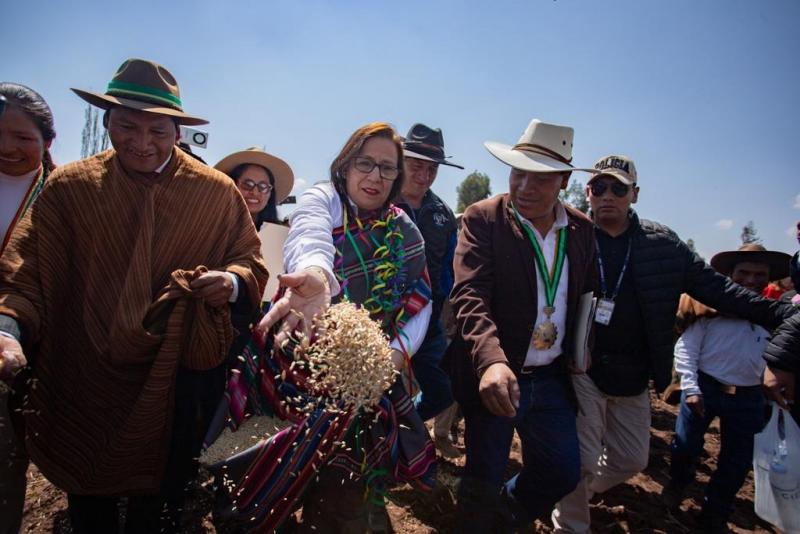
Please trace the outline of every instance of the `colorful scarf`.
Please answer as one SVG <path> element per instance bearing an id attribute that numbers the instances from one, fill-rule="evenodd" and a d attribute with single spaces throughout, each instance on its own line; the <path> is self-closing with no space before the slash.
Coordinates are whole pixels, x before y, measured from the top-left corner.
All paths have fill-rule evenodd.
<path id="1" fill-rule="evenodd" d="M 340 469 L 353 479 L 365 481 L 368 499 L 380 494 L 387 479 L 408 482 L 423 490 L 430 490 L 434 478 L 435 452 L 425 427 L 399 380 L 385 393 L 372 413 L 332 413 L 321 406 L 309 414 L 305 406 L 311 401 L 304 373 L 291 369 L 295 344 L 289 343 L 281 349 L 271 350 L 271 335 L 266 346 L 253 339 L 244 352 L 240 372 L 235 374 L 226 397 L 229 424 L 235 429 L 247 413 L 272 415 L 291 421 L 292 425 L 211 469 L 234 484 L 225 483 L 239 515 L 258 531 L 273 531 L 286 519 L 319 469 Z M 422 309 L 432 297 L 425 263 L 424 244 L 418 230 L 401 210 L 391 207 L 378 218 L 365 221 L 357 220 L 334 230 L 333 237 L 337 252 L 335 272 L 343 287 L 342 296 L 367 308 L 389 336 L 398 337 L 407 321 Z M 210 432 L 211 441 L 222 428 L 219 418 Z"/>

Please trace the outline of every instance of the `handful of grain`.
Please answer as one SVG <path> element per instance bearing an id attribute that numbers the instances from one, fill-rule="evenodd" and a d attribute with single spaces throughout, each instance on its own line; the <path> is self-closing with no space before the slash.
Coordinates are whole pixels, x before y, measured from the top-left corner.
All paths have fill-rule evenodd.
<path id="1" fill-rule="evenodd" d="M 379 324 L 371 319 L 368 311 L 349 302 L 342 302 L 332 306 L 315 322 L 318 335 L 312 343 L 301 343 L 294 356 L 309 368 L 311 393 L 326 400 L 329 409 L 369 409 L 377 403 L 385 390 L 394 382 L 396 371 L 392 362 L 389 343 Z"/>
<path id="2" fill-rule="evenodd" d="M 236 431 L 232 431 L 227 426 L 211 445 L 200 454 L 199 462 L 205 465 L 213 465 L 223 461 L 251 447 L 260 441 L 277 433 L 284 428 L 289 427 L 291 422 L 268 416 L 253 416 L 244 420 Z"/>

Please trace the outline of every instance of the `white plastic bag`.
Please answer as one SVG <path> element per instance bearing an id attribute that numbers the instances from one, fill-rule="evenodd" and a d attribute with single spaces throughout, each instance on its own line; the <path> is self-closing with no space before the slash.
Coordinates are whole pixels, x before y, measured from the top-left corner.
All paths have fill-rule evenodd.
<path id="1" fill-rule="evenodd" d="M 773 403 L 772 416 L 763 431 L 755 436 L 754 447 L 753 465 L 755 480 L 755 511 L 758 516 L 788 533 L 800 533 L 800 429 L 788 411 Z"/>

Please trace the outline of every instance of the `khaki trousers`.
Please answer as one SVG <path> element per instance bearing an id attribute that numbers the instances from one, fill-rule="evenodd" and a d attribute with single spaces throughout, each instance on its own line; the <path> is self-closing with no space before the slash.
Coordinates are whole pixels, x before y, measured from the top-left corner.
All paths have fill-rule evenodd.
<path id="1" fill-rule="evenodd" d="M 587 374 L 575 374 L 573 381 L 580 409 L 577 420 L 577 428 L 580 445 L 582 478 L 575 490 L 556 505 L 552 518 L 556 532 L 583 533 L 591 532 L 589 502 L 594 494 L 604 492 L 643 470 L 648 464 L 651 415 L 648 390 L 636 396 L 628 397 L 609 396 L 600 391 Z"/>

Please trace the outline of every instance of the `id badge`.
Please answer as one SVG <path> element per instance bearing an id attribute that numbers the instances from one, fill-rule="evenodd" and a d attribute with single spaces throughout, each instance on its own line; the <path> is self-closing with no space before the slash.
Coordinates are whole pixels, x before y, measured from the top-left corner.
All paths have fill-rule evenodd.
<path id="1" fill-rule="evenodd" d="M 595 318 L 595 322 L 606 326 L 609 325 L 612 317 L 615 305 L 613 300 L 605 298 L 602 298 L 598 300 Z"/>

